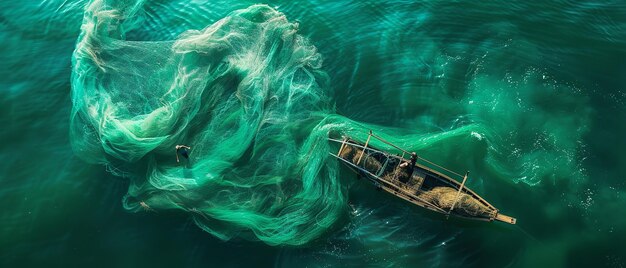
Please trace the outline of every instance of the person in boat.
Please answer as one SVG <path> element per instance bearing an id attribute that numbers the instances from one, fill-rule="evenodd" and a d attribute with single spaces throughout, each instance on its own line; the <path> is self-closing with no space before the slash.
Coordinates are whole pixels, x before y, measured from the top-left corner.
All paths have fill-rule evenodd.
<path id="1" fill-rule="evenodd" d="M 177 145 L 175 146 L 176 152 L 176 157 L 177 163 L 180 162 L 178 156 L 179 154 L 186 159 L 189 159 L 189 150 L 191 150 L 191 147 L 184 145 Z"/>
<path id="2" fill-rule="evenodd" d="M 415 152 L 411 152 L 411 157 L 409 162 L 406 161 L 399 165 L 399 167 L 403 169 L 403 171 L 399 178 L 401 182 L 406 183 L 409 181 L 413 173 L 416 163 L 417 158 L 417 154 Z"/>

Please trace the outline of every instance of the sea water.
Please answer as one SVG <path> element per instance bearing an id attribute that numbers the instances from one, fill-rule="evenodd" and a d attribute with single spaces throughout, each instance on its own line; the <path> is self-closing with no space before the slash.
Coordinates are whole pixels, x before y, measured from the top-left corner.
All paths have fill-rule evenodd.
<path id="1" fill-rule="evenodd" d="M 292 267 L 361 266 L 582 267 L 590 266 L 621 267 L 626 265 L 625 169 L 626 101 L 626 5 L 620 1 L 575 2 L 365 1 L 109 1 L 2 1 L 0 8 L 1 159 L 0 168 L 0 263 L 4 266 L 271 266 Z M 477 223 L 442 217 L 380 192 L 327 155 L 337 149 L 325 140 L 328 135 L 348 135 L 365 141 L 370 130 L 428 159 L 460 172 L 471 171 L 466 185 L 519 222 L 515 227 L 501 223 Z M 174 145 L 191 145 L 190 159 L 177 164 Z"/>

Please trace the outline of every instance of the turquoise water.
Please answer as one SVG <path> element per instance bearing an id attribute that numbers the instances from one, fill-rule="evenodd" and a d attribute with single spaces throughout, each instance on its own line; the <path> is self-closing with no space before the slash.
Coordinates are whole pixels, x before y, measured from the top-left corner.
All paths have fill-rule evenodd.
<path id="1" fill-rule="evenodd" d="M 85 1 L 3 2 L 0 6 L 1 137 L 0 262 L 4 266 L 281 266 L 292 267 L 361 266 L 584 267 L 622 267 L 626 265 L 625 175 L 626 93 L 626 5 L 619 1 L 538 3 L 426 1 L 295 2 L 273 1 L 261 4 L 245 1 Z M 370 129 L 423 156 L 458 171 L 471 170 L 468 185 L 508 215 L 518 218 L 517 226 L 447 220 L 375 190 L 326 155 L 335 148 L 323 141 L 330 131 L 363 138 Z M 173 146 L 183 143 L 192 146 L 190 163 L 176 163 Z"/>

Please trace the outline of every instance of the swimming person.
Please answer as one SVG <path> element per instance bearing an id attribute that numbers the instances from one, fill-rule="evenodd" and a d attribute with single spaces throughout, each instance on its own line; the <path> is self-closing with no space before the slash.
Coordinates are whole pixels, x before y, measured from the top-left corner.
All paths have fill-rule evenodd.
<path id="1" fill-rule="evenodd" d="M 176 152 L 176 157 L 177 163 L 179 162 L 179 158 L 178 156 L 179 154 L 184 157 L 184 158 L 189 159 L 189 150 L 191 150 L 191 147 L 184 145 L 177 145 L 175 146 Z"/>

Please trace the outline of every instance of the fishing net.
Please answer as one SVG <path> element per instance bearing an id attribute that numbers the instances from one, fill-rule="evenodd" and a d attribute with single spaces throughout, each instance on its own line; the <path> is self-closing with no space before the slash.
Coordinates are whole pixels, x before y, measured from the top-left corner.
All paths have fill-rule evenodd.
<path id="1" fill-rule="evenodd" d="M 265 5 L 256 5 L 232 13 L 223 19 L 201 30 L 187 30 L 171 41 L 129 41 L 125 37 L 141 24 L 142 1 L 96 0 L 87 5 L 81 32 L 73 57 L 71 135 L 72 145 L 77 155 L 90 162 L 105 164 L 112 173 L 130 178 L 129 192 L 124 199 L 125 208 L 133 211 L 178 209 L 189 212 L 200 227 L 222 239 L 228 239 L 236 235 L 260 239 L 269 244 L 301 245 L 317 237 L 339 218 L 345 206 L 344 195 L 337 179 L 337 161 L 327 161 L 329 124 L 320 124 L 330 109 L 326 74 L 320 70 L 322 59 L 314 46 L 305 38 L 297 33 L 298 25 L 288 21 L 283 14 Z M 175 148 L 178 143 L 191 147 L 188 161 L 175 162 Z"/>
<path id="2" fill-rule="evenodd" d="M 473 198 L 469 195 L 462 193 L 458 194 L 458 200 L 457 197 L 458 190 L 450 187 L 436 187 L 428 191 L 422 192 L 419 196 L 420 198 L 438 206 L 439 207 L 445 210 L 449 210 L 454 203 L 454 212 L 464 215 L 472 216 L 493 217 L 493 210 L 485 206 Z"/>
<path id="3" fill-rule="evenodd" d="M 298 25 L 288 21 L 283 14 L 266 5 L 257 5 L 235 11 L 209 26 L 185 31 L 163 41 L 153 36 L 144 41 L 145 29 L 153 29 L 158 23 L 142 24 L 154 20 L 144 9 L 144 1 L 120 0 L 94 0 L 86 5 L 81 31 L 72 59 L 72 108 L 69 138 L 77 155 L 86 161 L 105 165 L 110 172 L 129 179 L 128 193 L 123 200 L 124 207 L 131 211 L 181 210 L 191 215 L 198 226 L 222 240 L 238 237 L 260 240 L 271 245 L 301 245 L 316 238 L 329 229 L 347 210 L 345 191 L 339 182 L 339 165 L 327 152 L 338 150 L 326 140 L 330 133 L 335 137 L 348 136 L 358 141 L 365 141 L 370 128 L 392 142 L 412 151 L 435 152 L 442 155 L 468 155 L 480 148 L 488 148 L 485 141 L 478 141 L 469 134 L 481 129 L 480 125 L 468 125 L 435 135 L 417 135 L 412 132 L 355 122 L 333 113 L 327 75 L 321 70 L 322 58 L 313 45 L 298 33 Z M 190 145 L 189 158 L 176 162 L 175 145 Z M 382 163 L 373 157 L 364 156 L 361 164 L 372 170 L 379 170 Z M 484 208 L 473 204 L 459 206 L 468 213 L 483 213 Z M 394 150 L 390 146 L 372 139 L 371 146 L 383 150 Z M 433 192 L 432 200 L 449 203 L 450 197 L 440 198 Z M 348 152 L 353 161 L 361 150 L 354 149 Z M 392 138 L 384 132 L 395 133 Z"/>

